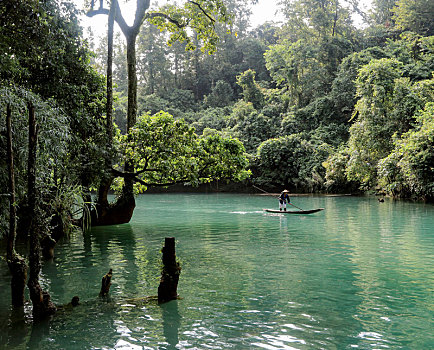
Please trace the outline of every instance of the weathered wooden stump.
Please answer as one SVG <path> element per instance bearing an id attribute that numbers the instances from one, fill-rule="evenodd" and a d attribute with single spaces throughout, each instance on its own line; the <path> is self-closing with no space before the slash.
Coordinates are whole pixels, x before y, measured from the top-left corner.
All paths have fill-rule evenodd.
<path id="1" fill-rule="evenodd" d="M 99 295 L 100 297 L 104 297 L 108 296 L 110 287 L 111 286 L 112 270 L 111 268 L 108 273 L 103 276 L 101 284 L 101 289 Z"/>
<path id="2" fill-rule="evenodd" d="M 165 245 L 162 249 L 162 260 L 163 264 L 162 273 L 158 290 L 158 302 L 162 303 L 177 299 L 178 298 L 177 289 L 181 268 L 179 264 L 176 260 L 175 245 L 175 237 L 165 237 Z"/>

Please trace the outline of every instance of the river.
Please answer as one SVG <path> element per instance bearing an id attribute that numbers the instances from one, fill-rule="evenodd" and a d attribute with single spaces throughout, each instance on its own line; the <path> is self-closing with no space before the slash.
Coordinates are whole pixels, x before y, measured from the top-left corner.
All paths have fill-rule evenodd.
<path id="1" fill-rule="evenodd" d="M 262 208 L 278 208 L 277 199 L 266 196 L 227 194 L 150 194 L 139 196 L 131 224 L 95 228 L 86 234 L 76 233 L 58 243 L 55 260 L 43 264 L 42 283 L 56 304 L 67 304 L 75 294 L 80 297 L 81 306 L 61 312 L 51 319 L 32 326 L 27 305 L 23 316 L 10 311 L 9 272 L 5 261 L 0 259 L 0 348 L 11 349 L 350 349 L 433 349 L 434 343 L 434 205 L 386 199 L 382 204 L 372 197 L 337 197 L 311 196 L 293 197 L 293 203 L 302 209 L 326 208 L 312 215 L 267 214 Z M 176 237 L 176 251 L 182 267 L 178 290 L 181 299 L 160 305 L 144 298 L 157 294 L 161 264 L 161 250 L 165 237 Z M 101 278 L 110 268 L 114 269 L 109 301 L 98 300 Z"/>

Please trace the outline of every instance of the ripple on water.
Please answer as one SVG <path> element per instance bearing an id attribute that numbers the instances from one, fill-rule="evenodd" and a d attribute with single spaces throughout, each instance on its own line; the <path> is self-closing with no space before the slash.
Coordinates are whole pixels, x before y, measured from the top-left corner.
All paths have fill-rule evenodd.
<path id="1" fill-rule="evenodd" d="M 255 338 L 259 341 L 252 342 L 252 345 L 262 348 L 272 350 L 276 350 L 283 349 L 287 350 L 299 349 L 291 345 L 298 345 L 296 344 L 306 345 L 305 341 L 292 336 L 286 335 L 273 335 L 265 334 L 260 337 Z"/>

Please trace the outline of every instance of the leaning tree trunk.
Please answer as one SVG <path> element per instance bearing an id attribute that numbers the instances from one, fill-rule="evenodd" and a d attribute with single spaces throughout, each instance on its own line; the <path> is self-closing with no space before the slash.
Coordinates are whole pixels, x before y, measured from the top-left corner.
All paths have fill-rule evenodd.
<path id="1" fill-rule="evenodd" d="M 25 259 L 15 252 L 16 230 L 16 214 L 15 191 L 14 164 L 14 157 L 12 137 L 11 107 L 8 103 L 7 108 L 6 122 L 7 132 L 7 155 L 9 179 L 9 193 L 10 199 L 9 222 L 9 232 L 7 238 L 7 261 L 11 274 L 11 287 L 12 305 L 15 307 L 20 307 L 24 305 L 24 293 L 27 277 L 27 265 Z"/>
<path id="2" fill-rule="evenodd" d="M 29 213 L 31 218 L 30 229 L 30 242 L 29 265 L 30 269 L 29 278 L 27 285 L 28 286 L 33 306 L 33 315 L 35 320 L 43 318 L 48 315 L 55 313 L 56 308 L 52 302 L 49 294 L 45 291 L 43 291 L 39 283 L 39 278 L 41 267 L 41 258 L 40 233 L 42 229 L 41 215 L 36 209 L 36 167 L 37 145 L 37 140 L 38 128 L 36 124 L 35 111 L 33 106 L 29 104 L 29 147 L 28 170 L 28 201 Z"/>
<path id="3" fill-rule="evenodd" d="M 135 19 L 133 26 L 128 26 L 121 14 L 120 8 L 117 0 L 112 0 L 111 5 L 114 10 L 113 16 L 126 38 L 127 44 L 128 93 L 127 122 L 127 133 L 136 124 L 137 104 L 137 85 L 136 62 L 136 39 L 147 10 L 150 4 L 150 0 L 143 0 L 137 1 L 137 6 Z M 101 203 L 106 204 L 99 207 L 99 212 L 92 217 L 92 225 L 112 225 L 126 223 L 130 221 L 135 207 L 135 202 L 132 177 L 125 177 L 124 185 L 121 196 L 114 205 L 109 205 L 106 196 L 109 188 L 106 183 L 105 188 L 101 188 L 99 195 Z M 126 162 L 125 169 L 125 173 L 134 173 L 134 167 L 131 162 Z M 111 14 L 105 9 L 100 9 L 91 13 L 92 16 L 99 13 L 104 14 Z"/>

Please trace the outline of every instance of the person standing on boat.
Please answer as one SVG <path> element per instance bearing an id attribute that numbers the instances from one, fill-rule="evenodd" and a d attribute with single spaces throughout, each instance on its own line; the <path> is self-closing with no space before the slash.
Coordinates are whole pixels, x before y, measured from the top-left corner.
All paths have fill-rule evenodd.
<path id="1" fill-rule="evenodd" d="M 284 211 L 286 211 L 286 204 L 288 203 L 292 203 L 290 202 L 289 191 L 285 189 L 286 190 L 282 191 L 279 197 L 279 209 L 281 212 L 283 207 Z"/>

